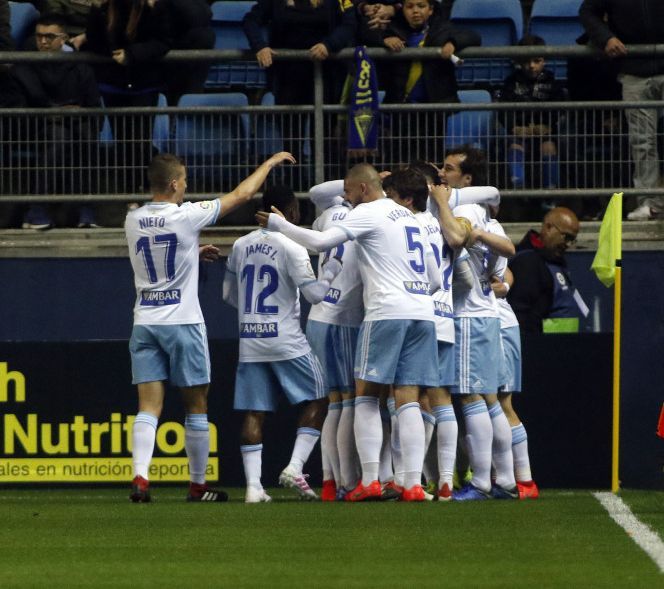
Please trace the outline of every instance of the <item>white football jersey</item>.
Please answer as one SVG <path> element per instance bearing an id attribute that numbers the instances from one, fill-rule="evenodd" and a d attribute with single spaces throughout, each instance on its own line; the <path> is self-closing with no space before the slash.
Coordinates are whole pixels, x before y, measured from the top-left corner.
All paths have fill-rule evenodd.
<path id="1" fill-rule="evenodd" d="M 158 324 L 188 324 L 204 322 L 198 298 L 199 252 L 199 234 L 204 227 L 216 223 L 220 210 L 220 201 L 216 199 L 211 201 L 187 202 L 179 206 L 173 203 L 151 202 L 128 213 L 125 222 L 125 230 L 137 296 L 134 308 L 134 323 L 147 325 Z"/>
<path id="2" fill-rule="evenodd" d="M 357 254 L 364 290 L 365 320 L 404 319 L 433 320 L 433 301 L 430 295 L 425 257 L 434 255 L 424 231 L 412 212 L 386 197 L 358 205 L 337 226 L 342 228 L 350 239 L 357 241 Z"/>
<path id="3" fill-rule="evenodd" d="M 472 204 L 489 205 L 498 206 L 500 202 L 500 194 L 497 188 L 490 186 L 471 186 L 469 187 L 452 189 L 449 201 L 449 207 L 453 209 L 461 205 Z M 435 200 L 430 197 L 427 200 L 427 208 L 437 219 L 439 216 L 438 206 Z"/>
<path id="4" fill-rule="evenodd" d="M 496 299 L 490 285 L 489 265 L 491 253 L 488 247 L 484 243 L 477 242 L 471 247 L 466 249 L 467 254 L 462 254 L 459 259 L 464 259 L 467 255 L 473 274 L 473 288 L 467 291 L 454 290 L 454 311 L 456 317 L 498 317 Z M 474 204 L 470 205 L 462 205 L 452 210 L 455 217 L 466 218 L 471 224 L 473 228 L 480 228 L 485 230 L 490 219 L 487 211 L 481 206 Z"/>
<path id="5" fill-rule="evenodd" d="M 335 279 L 324 300 L 317 304 L 313 305 L 309 314 L 309 319 L 324 323 L 357 327 L 361 324 L 364 316 L 363 293 L 363 287 L 356 255 L 356 244 L 352 241 L 348 241 L 331 250 L 320 254 L 318 265 L 319 277 L 323 262 L 330 256 L 335 256 L 341 258 L 343 265 L 342 269 Z M 323 231 L 345 219 L 351 209 L 343 205 L 336 205 L 328 208 L 314 221 L 312 228 L 319 231 Z"/>
<path id="6" fill-rule="evenodd" d="M 244 362 L 268 362 L 292 359 L 307 354 L 311 350 L 300 325 L 300 298 L 299 287 L 317 281 L 307 250 L 281 234 L 260 229 L 252 232 L 236 240 L 227 262 L 227 271 L 236 274 L 239 329 L 239 361 Z"/>
<path id="7" fill-rule="evenodd" d="M 428 210 L 414 214 L 424 229 L 431 245 L 442 279 L 442 288 L 432 294 L 434 305 L 434 316 L 438 341 L 454 343 L 455 339 L 454 332 L 452 286 L 453 250 L 445 243 L 438 220 Z"/>
<path id="8" fill-rule="evenodd" d="M 506 298 L 495 297 L 502 328 L 514 327 L 519 325 L 515 314 Z M 496 275 L 502 279 L 508 264 L 507 258 L 493 254 L 491 254 L 491 258 L 489 264 L 489 270 L 492 275 Z M 507 236 L 501 224 L 495 219 L 491 219 L 487 225 L 486 230 L 491 233 L 506 238 Z"/>

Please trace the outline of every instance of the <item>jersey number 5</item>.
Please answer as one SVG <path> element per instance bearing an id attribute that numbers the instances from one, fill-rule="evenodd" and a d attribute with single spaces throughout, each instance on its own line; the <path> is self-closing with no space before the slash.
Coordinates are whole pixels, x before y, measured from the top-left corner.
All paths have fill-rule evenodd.
<path id="1" fill-rule="evenodd" d="M 424 247 L 420 240 L 420 229 L 416 227 L 406 226 L 405 229 L 408 252 L 416 252 L 416 260 L 409 260 L 409 264 L 414 271 L 419 274 L 424 274 L 425 270 L 424 257 Z"/>

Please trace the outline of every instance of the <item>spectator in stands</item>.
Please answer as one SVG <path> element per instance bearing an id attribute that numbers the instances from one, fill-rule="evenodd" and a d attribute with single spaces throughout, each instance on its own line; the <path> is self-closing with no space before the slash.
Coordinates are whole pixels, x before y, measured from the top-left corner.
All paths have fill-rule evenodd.
<path id="1" fill-rule="evenodd" d="M 168 7 L 173 25 L 173 49 L 213 49 L 215 42 L 215 33 L 211 26 L 212 12 L 206 0 L 149 0 L 152 4 L 159 2 L 163 3 Z M 202 92 L 208 75 L 209 64 L 202 62 L 180 62 L 167 66 L 167 97 L 169 105 L 176 105 L 180 97 L 184 94 Z"/>
<path id="2" fill-rule="evenodd" d="M 313 64 L 307 61 L 274 61 L 280 49 L 307 49 L 312 60 L 323 61 L 332 53 L 354 44 L 357 23 L 356 14 L 351 0 L 259 0 L 243 18 L 244 32 L 260 66 L 269 69 L 268 78 L 277 105 L 300 105 L 313 103 Z M 326 103 L 338 103 L 344 78 L 347 70 L 344 64 L 330 61 L 324 68 L 326 82 L 324 99 Z M 290 125 L 285 121 L 282 130 L 282 135 L 286 141 L 285 149 L 295 154 L 297 161 L 302 160 L 302 145 L 305 137 L 303 116 L 295 114 Z"/>
<path id="3" fill-rule="evenodd" d="M 390 73 L 383 78 L 387 81 L 384 103 L 421 103 L 458 102 L 455 68 L 452 57 L 455 52 L 469 46 L 481 45 L 481 37 L 471 30 L 456 28 L 443 18 L 439 3 L 434 0 L 405 0 L 403 8 L 391 21 L 383 33 L 383 44 L 391 51 L 398 52 L 405 48 L 430 47 L 440 48 L 441 59 L 417 61 L 394 60 L 380 65 Z M 398 113 L 398 119 L 392 122 L 391 135 L 397 139 L 407 135 L 412 135 L 420 117 L 417 112 L 407 117 L 404 113 Z M 430 161 L 440 160 L 437 153 L 420 153 L 417 148 L 415 152 L 410 154 L 408 159 L 422 159 Z M 426 129 L 432 126 L 425 121 L 421 121 Z M 442 135 L 442 127 L 438 133 L 430 133 L 438 137 Z M 421 113 L 426 117 L 427 113 Z"/>
<path id="4" fill-rule="evenodd" d="M 37 159 L 35 167 L 45 181 L 36 184 L 46 194 L 67 191 L 90 190 L 87 186 L 75 186 L 72 180 L 86 176 L 74 173 L 74 168 L 87 168 L 91 167 L 90 155 L 96 151 L 93 145 L 99 136 L 99 126 L 97 118 L 56 116 L 39 118 L 35 125 L 25 130 L 29 138 L 34 137 L 31 148 L 36 151 Z M 13 67 L 12 74 L 23 92 L 27 106 L 37 108 L 60 108 L 101 107 L 100 98 L 92 68 L 86 63 L 23 63 Z M 68 38 L 65 18 L 56 14 L 44 14 L 36 21 L 35 35 L 38 52 L 61 52 Z M 52 225 L 51 217 L 43 207 L 31 206 L 24 219 L 23 228 L 47 229 Z M 78 227 L 96 227 L 92 209 L 86 206 L 79 208 Z M 61 170 L 65 170 L 65 181 L 58 185 L 58 181 L 63 177 Z"/>
<path id="5" fill-rule="evenodd" d="M 82 49 L 113 58 L 113 63 L 100 65 L 95 71 L 105 107 L 149 107 L 157 105 L 159 93 L 166 87 L 166 76 L 163 65 L 158 62 L 173 45 L 173 25 L 167 3 L 159 1 L 155 3 L 147 0 L 109 0 L 100 6 L 95 6 L 91 9 Z M 115 189 L 120 192 L 133 192 L 142 190 L 145 185 L 144 171 L 153 155 L 152 138 L 153 117 L 149 115 L 125 115 L 121 117 L 110 117 L 115 147 L 118 184 Z"/>
<path id="6" fill-rule="evenodd" d="M 555 138 L 557 122 L 556 112 L 551 111 L 525 111 L 504 112 L 503 123 L 510 137 L 510 143 L 507 156 L 511 183 L 514 188 L 523 188 L 526 184 L 526 169 L 524 162 L 527 152 L 533 161 L 539 162 L 541 157 L 541 164 L 530 167 L 530 172 L 535 175 L 536 170 L 542 169 L 538 185 L 544 188 L 557 188 L 559 183 L 559 170 Z M 502 102 L 539 102 L 562 101 L 565 97 L 564 89 L 555 79 L 553 72 L 545 68 L 545 60 L 543 56 L 523 59 L 505 80 L 502 89 L 496 93 L 496 98 Z M 518 46 L 544 46 L 545 42 L 541 37 L 527 34 L 519 41 Z M 535 187 L 537 178 L 532 178 L 529 184 Z"/>
<path id="7" fill-rule="evenodd" d="M 622 99 L 627 102 L 664 99 L 664 58 L 650 56 L 634 59 L 623 59 L 628 54 L 625 44 L 664 43 L 664 3 L 659 0 L 644 0 L 637 2 L 626 0 L 585 0 L 578 11 L 581 21 L 593 44 L 602 49 L 609 58 L 618 60 L 620 72 L 619 79 L 622 85 Z M 632 157 L 634 164 L 633 183 L 635 188 L 650 189 L 658 188 L 661 184 L 657 139 L 658 109 L 627 109 L 626 114 L 628 123 Z M 664 196 L 638 196 L 636 209 L 627 214 L 628 220 L 641 221 L 653 219 L 664 214 Z M 606 13 L 608 23 L 603 19 Z"/>
<path id="8" fill-rule="evenodd" d="M 514 278 L 514 283 L 508 292 L 507 299 L 516 314 L 522 333 L 551 333 L 578 332 L 580 323 L 588 314 L 588 309 L 573 284 L 567 270 L 565 255 L 568 248 L 575 243 L 580 228 L 578 219 L 572 211 L 563 207 L 557 207 L 550 210 L 544 217 L 540 232 L 529 230 L 517 247 L 517 254 L 508 262 Z"/>

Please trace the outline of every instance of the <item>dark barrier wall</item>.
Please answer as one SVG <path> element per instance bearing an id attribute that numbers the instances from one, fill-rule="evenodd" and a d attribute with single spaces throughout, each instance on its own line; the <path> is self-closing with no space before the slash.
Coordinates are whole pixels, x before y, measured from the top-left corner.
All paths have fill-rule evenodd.
<path id="1" fill-rule="evenodd" d="M 608 486 L 607 456 L 610 449 L 610 433 L 611 371 L 611 336 L 586 334 L 567 340 L 565 336 L 549 336 L 526 344 L 524 374 L 526 394 L 515 402 L 529 432 L 535 475 L 546 486 Z M 120 340 L 111 365 L 113 388 L 102 394 L 114 397 L 121 391 L 133 402 L 133 390 L 129 384 L 127 341 L 131 328 L 131 310 L 134 295 L 128 259 L 0 259 L 0 342 L 70 342 L 78 340 Z M 659 284 L 664 273 L 664 252 L 627 252 L 624 259 L 622 386 L 622 480 L 626 486 L 663 488 L 664 442 L 654 435 L 658 413 L 664 398 L 662 383 L 664 379 L 664 301 Z M 234 311 L 219 300 L 224 264 L 205 265 L 201 274 L 200 298 L 213 348 L 214 387 L 229 404 L 236 353 L 236 323 Z M 603 287 L 588 270 L 593 253 L 577 252 L 570 256 L 571 273 L 590 306 L 598 308 L 594 321 L 605 333 L 612 329 L 612 291 Z M 230 439 L 220 431 L 221 470 L 236 478 L 240 464 L 236 445 L 226 452 Z M 47 351 L 37 345 L 2 344 L 0 362 L 8 362 L 14 349 L 42 361 L 60 346 Z M 52 383 L 49 394 L 67 403 L 65 394 L 74 390 L 66 382 L 53 379 L 59 368 L 42 365 L 43 378 Z M 87 373 L 78 386 L 89 395 L 101 396 L 96 375 Z M 289 430 L 277 440 L 287 440 L 282 456 L 265 462 L 277 470 L 287 457 L 292 436 Z M 236 419 L 225 420 L 221 406 L 222 427 L 227 429 L 232 440 L 237 440 Z M 133 412 L 132 404 L 122 411 Z M 84 363 L 75 357 L 73 365 Z M 87 364 L 87 350 L 82 356 Z"/>

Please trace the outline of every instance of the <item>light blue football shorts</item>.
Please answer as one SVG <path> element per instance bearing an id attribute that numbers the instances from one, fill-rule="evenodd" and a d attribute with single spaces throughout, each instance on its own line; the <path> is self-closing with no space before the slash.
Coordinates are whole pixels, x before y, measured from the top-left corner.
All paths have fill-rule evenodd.
<path id="1" fill-rule="evenodd" d="M 500 319 L 491 317 L 454 318 L 455 329 L 456 373 L 457 385 L 452 388 L 452 394 L 492 394 L 497 393 L 502 370 L 502 355 L 500 341 Z"/>
<path id="2" fill-rule="evenodd" d="M 129 344 L 131 359 L 133 384 L 169 380 L 172 385 L 179 387 L 188 387 L 209 384 L 211 371 L 207 335 L 205 323 L 198 324 L 154 325 L 134 325 Z"/>
<path id="3" fill-rule="evenodd" d="M 416 385 L 428 387 L 438 387 L 438 356 L 436 334 L 433 321 L 423 320 L 407 320 L 394 319 L 363 322 L 359 330 L 354 372 L 356 378 L 376 383 L 402 385 Z"/>
<path id="4" fill-rule="evenodd" d="M 502 393 L 515 393 L 521 391 L 522 381 L 521 344 L 519 325 L 511 327 L 505 328 L 500 330 L 503 358 L 503 375 L 501 380 L 502 384 L 498 391 Z"/>
<path id="5" fill-rule="evenodd" d="M 438 350 L 438 358 L 439 386 L 450 388 L 457 384 L 455 365 L 455 345 L 449 342 L 439 341 L 437 342 Z"/>
<path id="6" fill-rule="evenodd" d="M 320 363 L 314 354 L 310 352 L 302 356 L 288 360 L 268 362 L 240 362 L 238 366 L 235 385 L 234 406 L 235 410 L 275 412 L 277 408 L 279 392 L 283 391 L 289 402 L 293 405 L 326 397 L 328 390 L 324 374 Z"/>
<path id="7" fill-rule="evenodd" d="M 306 336 L 313 351 L 320 362 L 326 377 L 329 391 L 344 392 L 354 392 L 354 359 L 359 328 L 355 327 L 329 324 L 313 320 L 308 320 L 306 330 Z"/>

